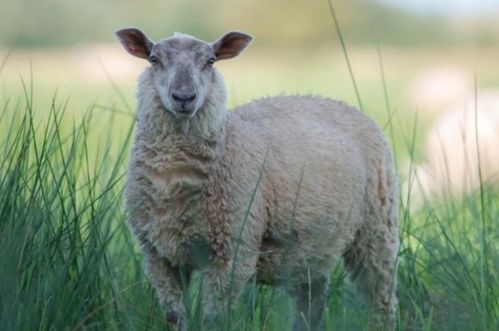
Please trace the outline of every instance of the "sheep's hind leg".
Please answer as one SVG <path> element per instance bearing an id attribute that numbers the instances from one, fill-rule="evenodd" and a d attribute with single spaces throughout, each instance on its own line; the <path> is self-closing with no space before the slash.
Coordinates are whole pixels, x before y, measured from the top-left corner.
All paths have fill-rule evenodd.
<path id="1" fill-rule="evenodd" d="M 182 299 L 183 293 L 181 283 L 179 268 L 172 267 L 170 263 L 164 258 L 160 256 L 154 248 L 145 251 L 144 262 L 144 269 L 149 279 L 155 288 L 156 289 L 156 293 L 162 306 L 165 308 L 166 312 L 165 316 L 166 324 L 175 327 L 179 330 L 186 330 L 185 309 Z"/>
<path id="2" fill-rule="evenodd" d="M 346 268 L 349 272 L 350 278 L 354 281 L 358 293 L 375 312 L 375 329 L 379 328 L 388 330 L 393 329 L 395 322 L 396 308 L 397 304 L 396 291 L 396 280 L 395 275 L 397 259 L 398 243 L 396 231 L 387 228 L 373 229 L 364 229 L 358 233 L 350 248 L 344 253 L 344 259 Z"/>
<path id="3" fill-rule="evenodd" d="M 329 282 L 327 277 L 316 279 L 308 283 L 297 285 L 289 289 L 290 294 L 295 298 L 295 316 L 293 328 L 294 331 L 316 331 L 322 329 L 323 313 L 325 302 L 325 297 Z"/>

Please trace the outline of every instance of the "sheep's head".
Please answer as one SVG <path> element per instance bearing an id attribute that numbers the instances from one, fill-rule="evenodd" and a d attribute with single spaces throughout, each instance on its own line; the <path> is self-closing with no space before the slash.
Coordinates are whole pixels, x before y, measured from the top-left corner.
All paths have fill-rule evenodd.
<path id="1" fill-rule="evenodd" d="M 215 77 L 214 63 L 219 60 L 232 58 L 240 54 L 251 41 L 253 37 L 240 32 L 229 32 L 213 43 L 208 43 L 187 35 L 178 34 L 155 43 L 140 30 L 136 28 L 126 28 L 117 31 L 116 34 L 120 42 L 129 53 L 137 57 L 146 59 L 151 63 L 154 85 L 164 109 L 172 113 L 178 119 L 193 117 L 205 103 Z"/>

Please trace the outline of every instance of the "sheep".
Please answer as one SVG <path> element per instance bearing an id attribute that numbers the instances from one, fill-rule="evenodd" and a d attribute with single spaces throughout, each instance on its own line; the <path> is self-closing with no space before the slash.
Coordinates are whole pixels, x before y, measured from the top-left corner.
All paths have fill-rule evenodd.
<path id="1" fill-rule="evenodd" d="M 155 43 L 137 28 L 124 28 L 115 33 L 128 53 L 151 62 L 138 80 L 136 132 L 130 157 L 125 197 L 129 228 L 137 239 L 144 253 L 144 269 L 166 311 L 166 322 L 183 330 L 187 329 L 182 293 L 183 283 L 195 274 L 202 275 L 201 293 L 206 316 L 215 316 L 218 310 L 239 297 L 249 280 L 285 288 L 295 299 L 294 330 L 320 329 L 326 292 L 332 267 L 342 258 L 362 297 L 392 325 L 397 305 L 395 276 L 399 243 L 397 213 L 397 182 L 391 155 L 384 135 L 374 122 L 359 111 L 340 102 L 313 96 L 289 96 L 267 97 L 229 111 L 225 109 L 226 96 L 223 78 L 213 65 L 218 61 L 238 56 L 253 39 L 243 32 L 228 32 L 213 43 L 208 43 L 191 36 L 179 33 Z"/>
<path id="2" fill-rule="evenodd" d="M 444 107 L 455 101 L 472 90 L 472 84 L 473 78 L 462 68 L 458 66 L 439 64 L 441 65 L 428 67 L 417 71 L 414 76 L 415 76 L 410 85 L 408 103 L 416 105 L 423 115 L 429 118 L 433 117 Z"/>
<path id="3" fill-rule="evenodd" d="M 499 154 L 496 144 L 499 139 L 499 92 L 492 90 L 485 90 L 478 93 L 475 100 L 475 96 L 469 97 L 462 102 L 458 102 L 440 115 L 435 124 L 429 131 L 424 152 L 425 161 L 414 169 L 418 185 L 415 188 L 416 197 L 422 201 L 416 201 L 416 207 L 420 207 L 424 197 L 431 199 L 453 198 L 463 193 L 469 193 L 477 189 L 482 181 L 496 187 L 499 182 Z"/>

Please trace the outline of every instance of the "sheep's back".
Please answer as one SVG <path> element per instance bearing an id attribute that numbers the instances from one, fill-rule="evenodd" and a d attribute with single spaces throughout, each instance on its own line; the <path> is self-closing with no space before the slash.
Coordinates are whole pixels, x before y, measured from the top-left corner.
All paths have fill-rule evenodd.
<path id="1" fill-rule="evenodd" d="M 263 242 L 269 244 L 263 250 L 277 251 L 288 240 L 293 241 L 292 250 L 273 255 L 261 260 L 268 265 L 261 270 L 263 279 L 266 273 L 274 277 L 277 272 L 270 265 L 288 265 L 296 277 L 300 277 L 301 266 L 315 263 L 317 272 L 322 272 L 321 267 L 329 265 L 328 261 L 335 259 L 352 239 L 356 230 L 362 225 L 367 208 L 366 195 L 371 177 L 378 172 L 376 168 L 380 166 L 387 149 L 383 135 L 371 119 L 360 112 L 340 102 L 316 97 L 276 97 L 258 100 L 234 110 L 233 120 L 239 122 L 237 131 L 245 130 L 249 132 L 237 137 L 247 140 L 254 140 L 267 154 L 266 175 L 263 187 L 269 226 Z"/>
<path id="2" fill-rule="evenodd" d="M 260 149 L 269 151 L 272 160 L 286 172 L 290 172 L 295 165 L 302 171 L 308 172 L 315 171 L 315 177 L 321 177 L 321 174 L 335 168 L 344 179 L 350 174 L 359 180 L 366 175 L 366 171 L 382 160 L 389 152 L 383 133 L 373 121 L 361 112 L 341 102 L 324 98 L 309 96 L 281 96 L 261 99 L 235 109 L 234 114 L 240 124 L 238 130 L 250 131 L 244 139 L 257 141 L 264 146 Z"/>

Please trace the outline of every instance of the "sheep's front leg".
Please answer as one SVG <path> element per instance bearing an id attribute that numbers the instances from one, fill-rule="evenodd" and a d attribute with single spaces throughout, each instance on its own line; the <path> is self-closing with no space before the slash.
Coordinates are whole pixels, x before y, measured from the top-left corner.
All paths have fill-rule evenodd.
<path id="1" fill-rule="evenodd" d="M 322 278 L 316 279 L 308 283 L 296 285 L 289 289 L 290 294 L 295 298 L 295 317 L 293 329 L 295 331 L 301 331 L 310 330 L 314 331 L 319 330 L 322 326 L 322 316 L 325 303 L 325 297 L 328 286 L 328 280 L 327 276 Z"/>
<path id="2" fill-rule="evenodd" d="M 166 323 L 169 325 L 176 326 L 178 330 L 186 330 L 185 309 L 182 298 L 183 293 L 181 283 L 179 268 L 171 266 L 171 264 L 164 258 L 160 256 L 154 248 L 145 251 L 144 264 L 144 269 L 146 274 L 155 288 L 160 302 L 166 311 Z"/>
<path id="3" fill-rule="evenodd" d="M 206 320 L 212 323 L 221 317 L 226 318 L 230 316 L 232 309 L 238 306 L 238 300 L 246 287 L 249 281 L 254 274 L 257 260 L 255 256 L 244 260 L 238 263 L 233 267 L 233 261 L 221 267 L 213 267 L 203 273 L 203 282 L 202 291 L 204 312 Z"/>

